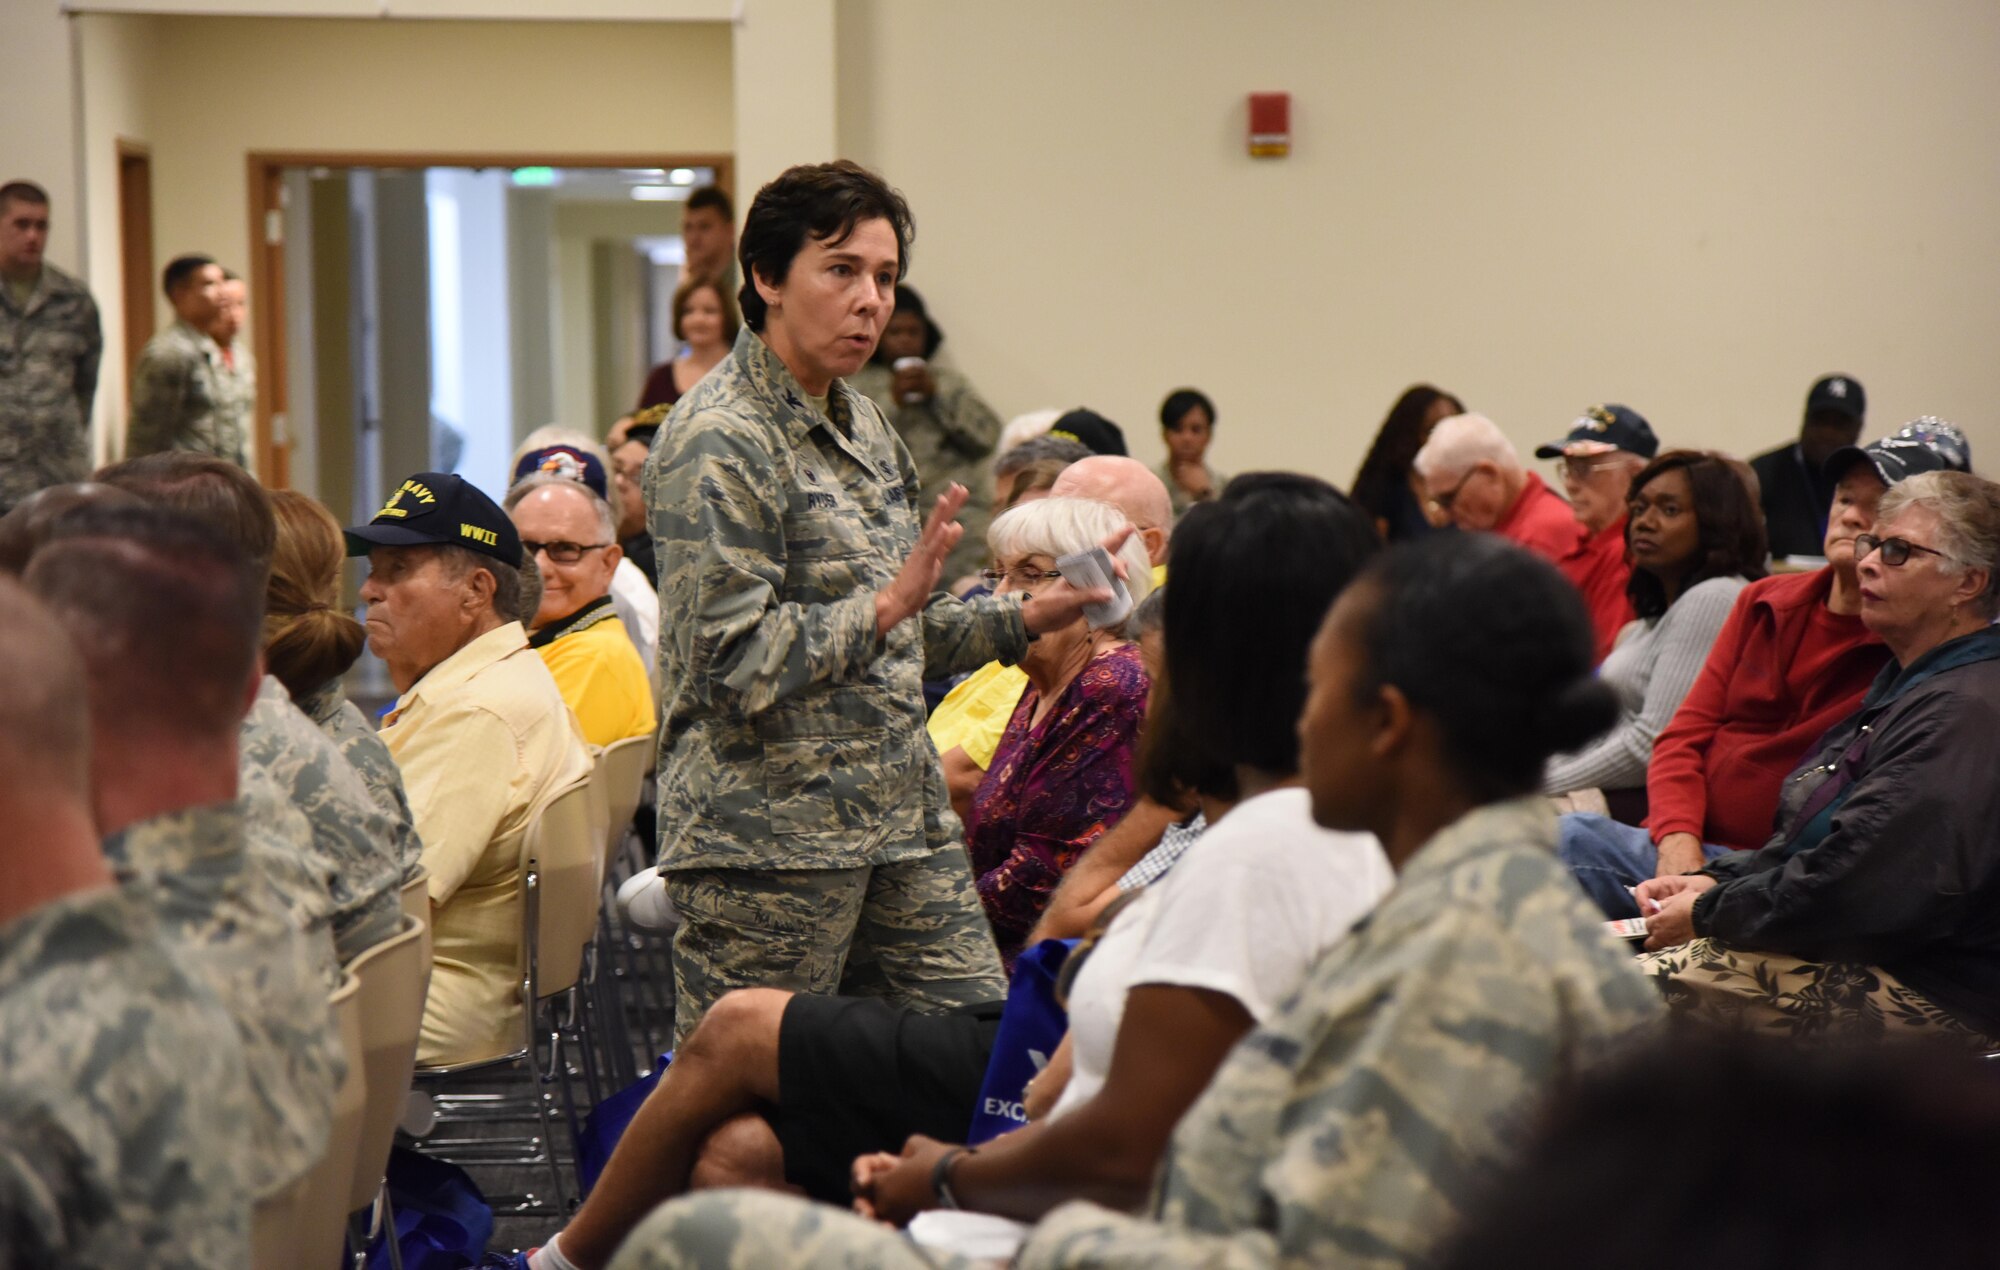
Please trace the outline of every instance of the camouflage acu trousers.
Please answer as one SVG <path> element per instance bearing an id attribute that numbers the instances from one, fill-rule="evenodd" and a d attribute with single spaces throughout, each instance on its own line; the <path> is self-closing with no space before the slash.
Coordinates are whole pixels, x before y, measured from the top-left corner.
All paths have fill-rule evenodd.
<path id="1" fill-rule="evenodd" d="M 697 869 L 666 872 L 666 890 L 682 919 L 673 944 L 676 1003 L 675 1045 L 683 1043 L 707 1007 L 730 989 L 773 986 L 798 992 L 875 996 L 918 1011 L 935 1012 L 1004 999 L 1007 988 L 992 932 L 976 894 L 964 849 L 956 846 L 895 863 L 840 870 L 781 870 Z"/>
<path id="2" fill-rule="evenodd" d="M 1982 1037 L 1929 999 L 1879 968 L 1852 963 L 1804 961 L 1793 957 L 1734 949 L 1707 938 L 1697 938 L 1684 945 L 1642 955 L 1639 968 L 1655 979 L 1673 1013 L 1704 1023 L 1806 1041 L 1869 1041 L 1930 1036 L 1994 1049 L 1994 1040 Z"/>
<path id="3" fill-rule="evenodd" d="M 812 1267 L 816 1270 L 976 1270 L 982 1263 L 919 1248 L 899 1232 L 840 1209 L 788 1195 L 759 1190 L 712 1190 L 685 1196 L 661 1205 L 625 1239 L 608 1270 L 784 1270 L 789 1267 Z"/>

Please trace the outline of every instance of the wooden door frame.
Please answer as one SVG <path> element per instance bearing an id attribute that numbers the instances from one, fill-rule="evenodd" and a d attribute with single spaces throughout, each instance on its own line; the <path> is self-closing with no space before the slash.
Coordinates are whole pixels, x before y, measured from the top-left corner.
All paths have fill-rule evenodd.
<path id="1" fill-rule="evenodd" d="M 263 482 L 272 489 L 289 487 L 289 445 L 280 446 L 272 434 L 273 417 L 289 411 L 289 377 L 285 360 L 286 334 L 283 287 L 283 242 L 271 240 L 272 215 L 280 212 L 285 168 L 360 168 L 419 169 L 438 167 L 463 168 L 713 168 L 717 186 L 734 199 L 734 155 L 721 153 L 641 154 L 624 153 L 466 152 L 250 151 L 246 157 L 251 252 L 250 271 L 253 353 L 257 366 L 254 446 Z"/>
<path id="2" fill-rule="evenodd" d="M 157 329 L 155 301 L 154 248 L 152 227 L 151 150 L 146 143 L 121 136 L 116 138 L 120 285 L 122 315 L 123 365 L 119 368 L 122 387 L 121 400 L 129 401 L 132 373 L 144 344 Z M 134 225 L 127 199 L 127 167 L 136 160 L 146 169 L 146 205 L 143 211 L 143 225 Z M 143 258 L 143 268 L 131 269 L 133 249 L 137 245 Z M 143 242 L 135 244 L 132 240 L 134 233 L 143 233 Z"/>

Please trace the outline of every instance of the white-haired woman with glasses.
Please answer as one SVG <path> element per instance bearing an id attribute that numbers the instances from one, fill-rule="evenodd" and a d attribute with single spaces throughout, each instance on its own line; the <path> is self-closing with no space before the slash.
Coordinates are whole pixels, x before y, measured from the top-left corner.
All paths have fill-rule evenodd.
<path id="1" fill-rule="evenodd" d="M 1695 873 L 1650 879 L 1635 890 L 1649 930 L 1645 968 L 1661 980 L 1671 1006 L 1766 1032 L 1805 1038 L 1860 1039 L 1930 1033 L 1989 1048 L 2000 1039 L 2000 783 L 1992 778 L 1992 755 L 2000 733 L 2000 504 L 2000 485 L 1959 471 L 1911 475 L 1883 495 L 1875 530 L 1854 538 L 1863 622 L 1881 638 L 1892 656 L 1855 713 L 1832 729 L 1784 785 L 1775 836 L 1759 851 L 1730 853 Z"/>
<path id="2" fill-rule="evenodd" d="M 966 840 L 978 889 L 1005 961 L 1010 965 L 1063 875 L 1084 849 L 1121 818 L 1134 797 L 1133 757 L 1150 685 L 1137 648 L 1117 629 L 1094 629 L 1081 617 L 1065 628 L 1044 633 L 1029 644 L 1020 666 L 1030 680 L 965 815 Z M 1075 498 L 1046 498 L 1017 506 L 994 521 L 987 536 L 996 565 L 985 576 L 996 593 L 1031 593 L 1070 586 L 1055 565 L 1060 557 L 1091 548 L 1126 523 L 1123 514 L 1108 504 Z M 1136 533 L 1120 552 L 1134 604 L 1150 590 L 1150 563 Z"/>

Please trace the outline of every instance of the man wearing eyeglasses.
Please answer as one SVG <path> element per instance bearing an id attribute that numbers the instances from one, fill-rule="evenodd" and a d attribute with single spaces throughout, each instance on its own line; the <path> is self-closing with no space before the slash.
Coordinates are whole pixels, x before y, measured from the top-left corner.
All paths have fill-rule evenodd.
<path id="1" fill-rule="evenodd" d="M 524 554 L 535 559 L 543 585 L 540 603 L 530 622 L 529 646 L 538 651 L 590 743 L 601 748 L 623 739 L 650 734 L 656 725 L 653 700 L 644 664 L 618 619 L 609 591 L 622 554 L 610 505 L 591 488 L 562 476 L 543 474 L 520 480 L 506 495 L 505 506 L 521 537 Z"/>
<path id="2" fill-rule="evenodd" d="M 1560 460 L 1559 472 L 1582 536 L 1573 549 L 1555 562 L 1585 598 L 1596 637 L 1596 659 L 1601 662 L 1634 614 L 1627 592 L 1630 570 L 1625 548 L 1626 503 L 1634 475 L 1658 453 L 1659 441 L 1645 418 L 1627 406 L 1593 405 L 1574 421 L 1566 436 L 1536 448 L 1536 458 Z"/>
<path id="3" fill-rule="evenodd" d="M 1494 532 L 1552 561 L 1559 561 L 1575 548 L 1582 532 L 1568 504 L 1535 473 L 1525 469 L 1514 446 L 1494 422 L 1481 414 L 1463 414 L 1440 421 L 1412 463 L 1425 488 L 1425 512 L 1437 526 L 1451 525 L 1462 530 Z"/>

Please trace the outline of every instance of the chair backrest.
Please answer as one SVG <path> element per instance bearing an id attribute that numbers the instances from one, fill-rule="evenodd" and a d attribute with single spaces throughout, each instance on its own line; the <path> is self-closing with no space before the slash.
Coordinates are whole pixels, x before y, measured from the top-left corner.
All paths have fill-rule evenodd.
<path id="1" fill-rule="evenodd" d="M 608 818 L 606 855 L 607 861 L 621 843 L 642 798 L 645 779 L 655 764 L 657 753 L 657 734 L 650 733 L 616 742 L 601 752 L 597 761 L 596 778 L 602 791 Z"/>
<path id="2" fill-rule="evenodd" d="M 604 812 L 587 775 L 554 792 L 534 814 L 521 845 L 521 872 L 524 891 L 524 920 L 531 928 L 522 954 L 533 959 L 523 970 L 531 976 L 537 997 L 546 997 L 569 989 L 579 978 L 584 947 L 593 938 L 599 906 L 599 873 L 602 857 Z"/>
<path id="3" fill-rule="evenodd" d="M 329 1267 L 338 1264 L 344 1243 L 348 1213 L 349 1181 L 357 1166 L 367 1106 L 367 1076 L 360 979 L 350 970 L 330 999 L 348 1070 L 337 1092 L 328 1154 L 310 1176 L 299 1214 L 299 1265 Z"/>
<path id="4" fill-rule="evenodd" d="M 347 1213 L 373 1202 L 385 1170 L 396 1127 L 409 1090 L 423 1014 L 429 962 L 423 950 L 423 924 L 406 916 L 397 934 L 367 950 L 349 966 L 349 973 L 359 981 L 360 1057 L 365 1073 L 365 1106 L 354 1166 L 342 1182 Z"/>
<path id="5" fill-rule="evenodd" d="M 401 907 L 404 914 L 417 920 L 423 928 L 421 939 L 427 988 L 433 953 L 433 929 L 434 911 L 428 893 L 429 871 L 420 865 L 416 875 L 406 882 L 400 892 Z"/>

